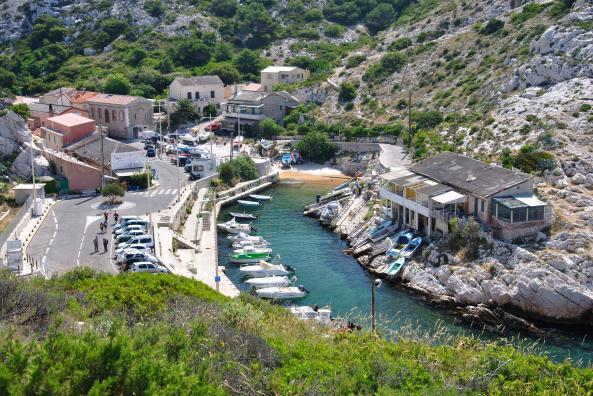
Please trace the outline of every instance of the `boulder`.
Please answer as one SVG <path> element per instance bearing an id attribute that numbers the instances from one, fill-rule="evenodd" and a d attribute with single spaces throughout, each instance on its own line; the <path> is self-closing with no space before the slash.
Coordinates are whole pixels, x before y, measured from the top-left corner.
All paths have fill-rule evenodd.
<path id="1" fill-rule="evenodd" d="M 560 256 L 549 261 L 548 264 L 554 268 L 562 272 L 564 272 L 568 270 L 569 269 L 573 268 L 574 264 L 571 259 L 565 256 Z"/>
<path id="2" fill-rule="evenodd" d="M 585 176 L 579 173 L 577 173 L 571 178 L 571 182 L 576 185 L 580 185 L 585 183 L 586 181 L 587 180 Z"/>
<path id="3" fill-rule="evenodd" d="M 455 273 L 448 278 L 446 284 L 447 288 L 451 290 L 455 298 L 464 303 L 473 304 L 485 303 L 488 301 L 488 297 L 484 293 L 482 289 L 475 279 L 463 279 Z"/>

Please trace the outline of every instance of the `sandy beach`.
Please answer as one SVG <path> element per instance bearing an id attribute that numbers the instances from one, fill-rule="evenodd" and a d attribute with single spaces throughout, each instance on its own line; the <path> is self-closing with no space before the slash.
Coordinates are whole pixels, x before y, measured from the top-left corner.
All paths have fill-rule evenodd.
<path id="1" fill-rule="evenodd" d="M 325 166 L 314 164 L 303 164 L 305 165 L 294 166 L 288 170 L 280 170 L 280 180 L 289 180 L 300 181 L 308 183 L 319 183 L 324 185 L 333 186 L 338 185 L 351 178 L 336 169 Z"/>

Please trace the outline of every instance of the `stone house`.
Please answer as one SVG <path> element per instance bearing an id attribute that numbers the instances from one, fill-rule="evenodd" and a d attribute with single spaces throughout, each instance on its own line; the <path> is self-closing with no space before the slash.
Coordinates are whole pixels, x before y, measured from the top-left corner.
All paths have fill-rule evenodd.
<path id="1" fill-rule="evenodd" d="M 269 66 L 261 71 L 261 89 L 265 92 L 272 92 L 274 84 L 285 83 L 287 84 L 292 83 L 296 83 L 304 81 L 309 78 L 309 71 L 295 66 Z"/>
<path id="2" fill-rule="evenodd" d="M 216 75 L 203 75 L 205 76 L 185 77 L 178 77 L 173 80 L 169 87 L 169 100 L 167 103 L 167 109 L 172 112 L 175 102 L 181 99 L 189 99 L 194 103 L 199 113 L 203 113 L 203 108 L 210 104 L 215 105 L 217 110 L 220 111 L 220 105 L 225 99 L 225 86 L 220 78 Z"/>
<path id="3" fill-rule="evenodd" d="M 90 118 L 94 119 L 97 125 L 107 127 L 109 136 L 122 139 L 137 139 L 142 131 L 154 129 L 153 112 L 153 102 L 147 99 L 135 96 L 106 94 L 101 93 L 92 97 L 86 101 Z"/>
<path id="4" fill-rule="evenodd" d="M 407 171 L 393 171 L 381 176 L 382 182 L 380 193 L 384 205 L 393 219 L 425 235 L 439 234 L 446 235 L 450 230 L 450 220 L 455 218 L 463 220 L 471 216 L 481 223 L 491 227 L 495 236 L 502 239 L 512 239 L 535 234 L 551 223 L 551 211 L 548 205 L 533 194 L 534 182 L 533 176 L 476 160 L 455 153 L 445 152 L 412 165 Z"/>
<path id="5" fill-rule="evenodd" d="M 44 140 L 47 147 L 57 151 L 61 151 L 65 147 L 88 136 L 94 132 L 95 128 L 95 121 L 91 119 L 75 113 L 66 113 L 45 119 L 45 126 L 41 127 L 40 135 Z"/>
<path id="6" fill-rule="evenodd" d="M 266 118 L 271 118 L 279 122 L 293 109 L 300 103 L 297 99 L 284 91 L 278 92 L 272 92 L 240 91 L 234 95 L 226 102 L 222 104 L 223 115 L 222 128 L 228 130 L 238 130 L 239 122 L 241 126 L 241 130 L 253 130 L 258 126 L 259 122 Z"/>

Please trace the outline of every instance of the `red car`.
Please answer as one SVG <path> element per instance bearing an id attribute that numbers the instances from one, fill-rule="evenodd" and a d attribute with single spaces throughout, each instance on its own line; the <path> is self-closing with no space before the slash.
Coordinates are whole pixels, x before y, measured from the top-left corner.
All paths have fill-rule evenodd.
<path id="1" fill-rule="evenodd" d="M 207 125 L 205 128 L 206 131 L 210 132 L 219 131 L 221 127 L 221 124 L 219 123 L 214 123 Z"/>

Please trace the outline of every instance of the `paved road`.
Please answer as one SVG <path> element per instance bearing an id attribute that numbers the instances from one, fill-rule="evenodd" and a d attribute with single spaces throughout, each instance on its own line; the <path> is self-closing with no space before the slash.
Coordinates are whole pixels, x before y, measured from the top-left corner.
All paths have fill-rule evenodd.
<path id="1" fill-rule="evenodd" d="M 101 197 L 89 197 L 66 200 L 58 203 L 53 207 L 28 247 L 28 253 L 41 263 L 43 272 L 49 276 L 53 274 L 65 272 L 77 266 L 87 265 L 99 270 L 109 272 L 116 272 L 116 268 L 111 260 L 113 245 L 112 233 L 113 217 L 109 218 L 109 228 L 106 234 L 100 234 L 99 229 L 100 222 L 103 218 L 103 212 L 98 206 L 105 200 Z M 180 184 L 187 179 L 188 175 L 165 160 L 154 159 L 150 161 L 151 166 L 157 170 L 157 176 L 160 186 L 151 192 L 151 197 L 149 201 L 147 192 L 135 192 L 125 194 L 123 208 L 117 210 L 120 215 L 140 215 L 147 214 L 150 207 L 153 212 L 167 207 L 175 198 L 178 192 L 178 173 Z M 100 251 L 94 254 L 93 240 L 96 235 L 99 239 Z M 108 253 L 103 252 L 102 238 L 108 238 Z"/>

